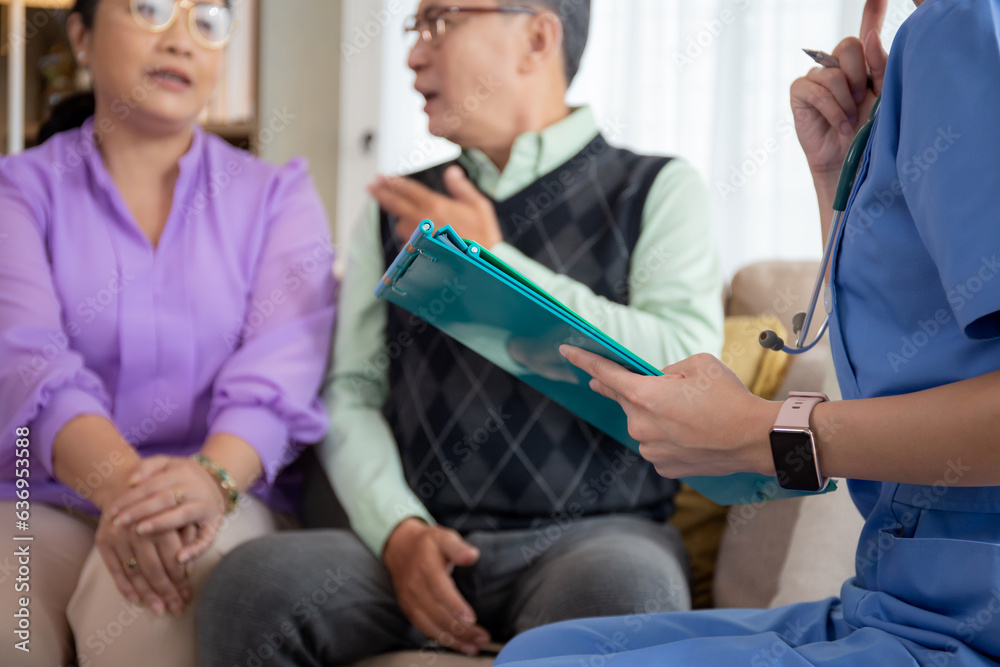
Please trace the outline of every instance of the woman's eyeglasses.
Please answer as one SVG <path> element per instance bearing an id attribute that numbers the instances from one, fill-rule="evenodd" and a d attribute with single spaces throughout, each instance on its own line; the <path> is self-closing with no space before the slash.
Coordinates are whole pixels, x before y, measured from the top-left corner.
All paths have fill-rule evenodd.
<path id="1" fill-rule="evenodd" d="M 207 3 L 197 3 L 190 0 L 130 0 L 132 13 L 135 20 L 142 28 L 157 33 L 166 31 L 175 23 L 183 9 L 188 9 L 189 29 L 195 41 L 205 48 L 216 50 L 224 48 L 229 41 L 235 28 L 235 23 L 231 9 L 221 4 Z"/>
<path id="2" fill-rule="evenodd" d="M 438 44 L 447 33 L 450 17 L 462 13 L 485 14 L 491 13 L 510 14 L 537 14 L 536 10 L 526 7 L 510 6 L 488 7 L 453 7 L 433 7 L 421 15 L 415 15 L 407 18 L 404 27 L 404 33 L 408 36 L 412 33 L 418 35 L 420 39 L 432 45 Z"/>

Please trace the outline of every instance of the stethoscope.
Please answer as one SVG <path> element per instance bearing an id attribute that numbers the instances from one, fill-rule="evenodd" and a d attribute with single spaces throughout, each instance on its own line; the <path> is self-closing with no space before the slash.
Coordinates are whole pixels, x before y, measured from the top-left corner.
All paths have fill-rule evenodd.
<path id="1" fill-rule="evenodd" d="M 759 342 L 765 348 L 794 355 L 802 354 L 810 350 L 818 344 L 828 329 L 832 310 L 832 299 L 828 282 L 825 278 L 835 244 L 845 220 L 849 201 L 855 185 L 866 148 L 870 139 L 881 100 L 881 96 L 877 96 L 867 121 L 850 145 L 840 176 L 833 206 L 835 217 L 826 240 L 824 251 L 807 310 L 796 314 L 793 319 L 793 333 L 797 336 L 793 347 L 788 346 L 774 330 L 764 330 L 759 337 Z M 812 323 L 821 291 L 826 314 L 822 325 L 812 341 L 807 343 L 805 339 Z"/>

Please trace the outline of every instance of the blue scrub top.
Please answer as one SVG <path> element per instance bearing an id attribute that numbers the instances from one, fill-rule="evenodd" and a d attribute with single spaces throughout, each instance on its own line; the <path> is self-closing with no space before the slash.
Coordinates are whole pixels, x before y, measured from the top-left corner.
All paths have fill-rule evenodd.
<path id="1" fill-rule="evenodd" d="M 834 255 L 831 345 L 844 399 L 902 395 L 1000 370 L 1000 7 L 1000 0 L 928 0 L 904 23 L 894 42 L 888 65 L 881 108 Z M 888 630 L 921 642 L 929 631 L 954 638 L 989 655 L 1000 655 L 1000 487 L 965 488 L 956 486 L 969 468 L 958 457 L 942 463 L 940 484 L 927 486 L 850 481 L 851 494 L 867 520 L 857 555 L 858 577 L 844 589 L 845 614 L 889 625 Z"/>
<path id="2" fill-rule="evenodd" d="M 845 400 L 911 393 L 1000 370 L 1000 7 L 1000 0 L 927 0 L 900 28 L 890 55 L 881 108 L 848 209 L 847 222 L 836 245 L 832 273 L 831 347 Z M 866 518 L 856 557 L 856 576 L 843 585 L 840 598 L 764 610 L 717 610 L 644 616 L 639 628 L 631 627 L 638 616 L 572 621 L 531 631 L 512 640 L 496 664 L 539 665 L 615 664 L 792 665 L 946 665 L 980 667 L 1000 659 L 1000 487 L 960 487 L 967 464 L 944 449 L 939 483 L 925 486 L 850 480 L 851 495 Z M 989 434 L 999 447 L 1000 434 Z"/>

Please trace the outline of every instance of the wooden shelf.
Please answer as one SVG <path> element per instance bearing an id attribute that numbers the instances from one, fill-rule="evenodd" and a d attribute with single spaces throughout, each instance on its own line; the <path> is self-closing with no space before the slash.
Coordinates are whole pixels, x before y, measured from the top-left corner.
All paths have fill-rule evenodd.
<path id="1" fill-rule="evenodd" d="M 215 100 L 210 101 L 207 117 L 214 117 L 223 122 L 205 122 L 206 130 L 239 147 L 252 147 L 251 141 L 259 130 L 257 121 L 227 123 L 226 118 L 236 119 L 256 116 L 257 100 L 257 68 L 259 35 L 258 0 L 240 3 L 237 10 L 237 19 L 244 28 L 234 39 L 227 50 Z M 65 30 L 61 18 L 64 12 L 55 14 L 60 20 L 48 21 L 40 37 L 29 40 L 25 66 L 27 102 L 25 112 L 25 147 L 34 146 L 40 129 L 48 113 L 43 100 L 44 81 L 37 63 L 48 54 L 51 44 L 65 41 Z M 6 104 L 0 110 L 0 156 L 5 153 L 7 145 Z M 6 59 L 0 56 L 0 90 L 6 90 Z M 29 10 L 28 25 L 33 25 L 33 13 L 44 10 Z M 7 21 L 3 19 L 0 30 L 7 29 Z"/>

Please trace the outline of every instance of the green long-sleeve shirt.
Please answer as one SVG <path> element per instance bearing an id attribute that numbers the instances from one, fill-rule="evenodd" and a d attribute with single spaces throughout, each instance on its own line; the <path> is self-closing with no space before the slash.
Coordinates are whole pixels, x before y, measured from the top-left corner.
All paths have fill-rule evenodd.
<path id="1" fill-rule="evenodd" d="M 632 255 L 629 274 L 630 305 L 624 306 L 597 295 L 584 285 L 549 269 L 505 243 L 495 245 L 492 252 L 627 348 L 659 368 L 700 352 L 720 353 L 722 341 L 721 267 L 712 229 L 708 193 L 696 173 L 686 162 L 674 159 L 656 177 L 643 208 L 641 231 Z M 401 520 L 414 516 L 434 524 L 434 519 L 406 483 L 396 441 L 381 411 L 389 391 L 388 369 L 394 354 L 393 344 L 386 340 L 387 303 L 374 297 L 373 290 L 384 272 L 378 206 L 373 202 L 361 228 L 353 235 L 341 291 L 333 354 L 333 363 L 325 397 L 331 414 L 331 433 L 321 447 L 320 458 L 356 533 L 379 557 L 390 533 Z M 583 107 L 539 133 L 528 132 L 516 138 L 508 164 L 502 172 L 479 150 L 464 151 L 459 159 L 477 186 L 497 201 L 503 201 L 576 156 L 599 132 L 590 108 Z"/>

